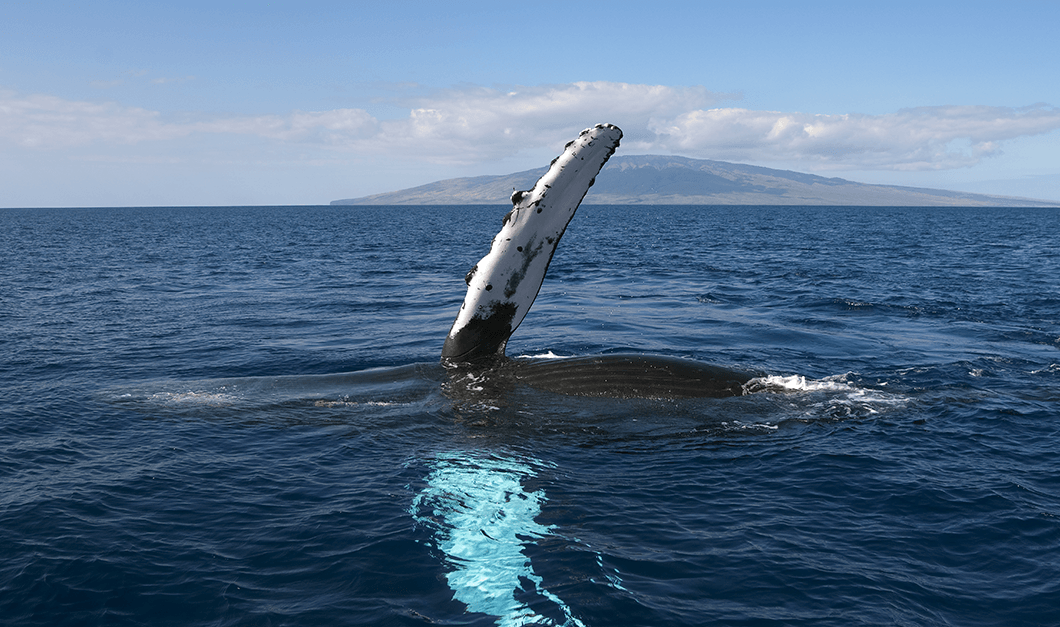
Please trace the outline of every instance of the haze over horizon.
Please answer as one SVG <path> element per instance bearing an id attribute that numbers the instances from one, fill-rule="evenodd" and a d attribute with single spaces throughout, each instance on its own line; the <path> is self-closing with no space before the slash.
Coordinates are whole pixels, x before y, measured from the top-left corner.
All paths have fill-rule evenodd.
<path id="1" fill-rule="evenodd" d="M 541 2 L 521 7 L 489 3 L 191 2 L 182 4 L 97 2 L 75 5 L 46 1 L 0 4 L 0 207 L 171 205 L 325 204 L 333 199 L 366 196 L 450 178 L 507 173 L 544 166 L 582 129 L 600 121 L 617 124 L 626 133 L 619 154 L 668 154 L 777 168 L 860 181 L 1060 201 L 1060 47 L 1052 30 L 1060 19 L 1060 3 L 902 2 L 874 5 L 835 2 L 657 3 L 648 11 L 639 4 Z"/>

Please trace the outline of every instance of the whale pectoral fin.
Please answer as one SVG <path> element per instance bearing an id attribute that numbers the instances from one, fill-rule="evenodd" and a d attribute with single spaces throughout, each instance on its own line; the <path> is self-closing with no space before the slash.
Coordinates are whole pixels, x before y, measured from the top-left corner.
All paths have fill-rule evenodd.
<path id="1" fill-rule="evenodd" d="M 622 133 L 618 127 L 608 124 L 599 124 L 582 132 L 569 143 L 531 190 L 512 192 L 513 209 L 503 217 L 501 230 L 493 239 L 490 252 L 472 268 L 465 278 L 468 288 L 464 302 L 445 341 L 442 352 L 442 359 L 464 361 L 503 354 L 508 338 L 518 327 L 536 298 L 559 240 L 600 170 L 619 145 Z M 495 285 L 504 289 L 492 290 Z"/>

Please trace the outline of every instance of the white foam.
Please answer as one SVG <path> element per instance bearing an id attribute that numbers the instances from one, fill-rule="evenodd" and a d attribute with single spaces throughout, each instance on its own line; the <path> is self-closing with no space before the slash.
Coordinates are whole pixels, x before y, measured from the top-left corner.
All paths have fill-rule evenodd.
<path id="1" fill-rule="evenodd" d="M 753 389 L 764 388 L 775 391 L 818 391 L 822 390 L 835 391 L 845 391 L 853 389 L 851 385 L 834 377 L 829 377 L 819 380 L 813 380 L 801 375 L 794 375 L 786 376 L 773 375 L 752 379 L 747 385 Z M 843 378 L 847 375 L 839 375 Z"/>
<path id="2" fill-rule="evenodd" d="M 198 405 L 209 406 L 222 406 L 234 404 L 239 399 L 236 395 L 226 392 L 212 392 L 185 391 L 181 392 L 158 392 L 150 395 L 149 400 L 165 404 Z"/>
<path id="3" fill-rule="evenodd" d="M 801 375 L 780 376 L 776 375 L 757 378 L 749 382 L 746 387 L 749 392 L 764 393 L 791 394 L 804 398 L 806 415 L 840 418 L 876 414 L 882 411 L 905 405 L 910 400 L 905 396 L 872 388 L 861 387 L 848 381 L 853 372 L 819 379 L 811 379 Z"/>
<path id="4" fill-rule="evenodd" d="M 727 428 L 737 430 L 777 430 L 780 426 L 769 423 L 762 423 L 746 422 L 736 420 L 732 421 L 724 421 L 720 424 Z"/>
<path id="5" fill-rule="evenodd" d="M 518 358 L 529 359 L 565 359 L 570 357 L 557 355 L 550 350 L 545 353 L 529 355 L 528 354 L 520 355 L 519 354 Z"/>
<path id="6" fill-rule="evenodd" d="M 314 402 L 314 406 L 321 407 L 350 407 L 363 405 L 377 407 L 388 407 L 401 405 L 403 404 L 393 401 L 355 401 L 346 398 L 339 400 L 333 400 L 319 399 Z"/>

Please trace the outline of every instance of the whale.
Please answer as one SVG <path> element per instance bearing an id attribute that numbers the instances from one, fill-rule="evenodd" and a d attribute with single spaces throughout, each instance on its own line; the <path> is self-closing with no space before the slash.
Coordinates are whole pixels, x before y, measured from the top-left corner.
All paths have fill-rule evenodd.
<path id="1" fill-rule="evenodd" d="M 619 147 L 623 132 L 613 124 L 598 124 L 579 133 L 551 163 L 549 169 L 530 190 L 512 192 L 512 209 L 503 217 L 501 229 L 493 239 L 488 253 L 465 275 L 467 293 L 442 347 L 441 360 L 446 369 L 466 377 L 469 373 L 488 373 L 492 381 L 515 382 L 565 395 L 628 398 L 681 398 L 741 396 L 755 374 L 671 356 L 618 353 L 555 359 L 510 359 L 505 356 L 507 343 L 534 304 L 562 236 L 603 166 Z"/>

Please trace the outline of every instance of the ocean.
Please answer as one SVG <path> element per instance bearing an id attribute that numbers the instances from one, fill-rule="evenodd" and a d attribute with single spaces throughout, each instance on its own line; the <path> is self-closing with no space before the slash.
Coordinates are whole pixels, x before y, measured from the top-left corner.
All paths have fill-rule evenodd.
<path id="1" fill-rule="evenodd" d="M 0 625 L 458 625 L 678 626 L 693 625 L 1060 625 L 1060 210 L 1036 208 L 583 206 L 568 228 L 536 303 L 508 346 L 508 355 L 558 358 L 624 351 L 664 355 L 754 371 L 750 395 L 721 399 L 614 399 L 565 396 L 518 386 L 480 403 L 452 395 L 438 354 L 465 292 L 464 274 L 486 253 L 508 207 L 296 207 L 3 209 L 0 219 Z"/>

